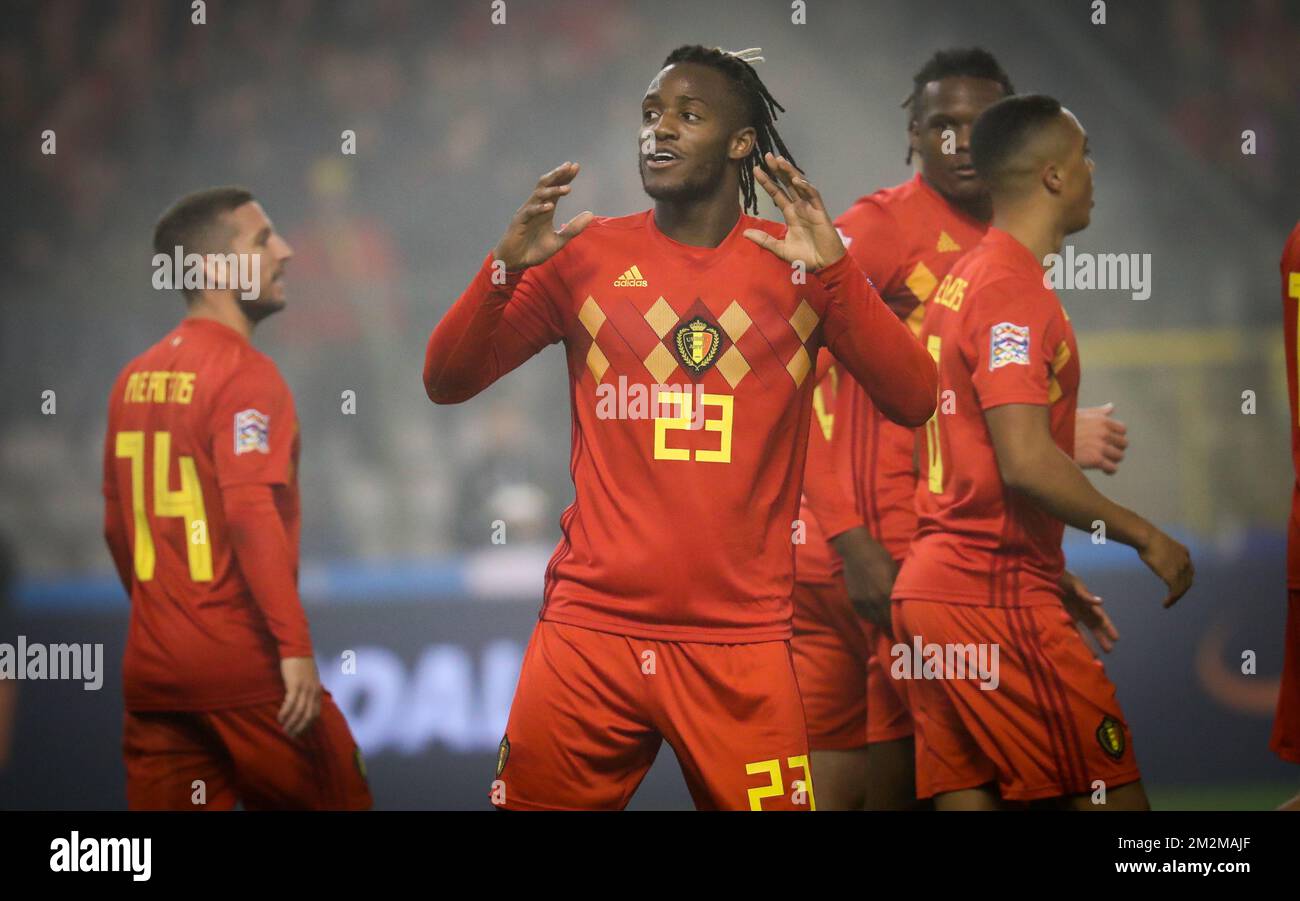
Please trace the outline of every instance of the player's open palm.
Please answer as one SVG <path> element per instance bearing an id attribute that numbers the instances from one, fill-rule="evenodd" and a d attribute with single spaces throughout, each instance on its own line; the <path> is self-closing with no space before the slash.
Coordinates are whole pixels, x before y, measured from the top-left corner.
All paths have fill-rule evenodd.
<path id="1" fill-rule="evenodd" d="M 281 659 L 281 673 L 286 692 L 277 720 L 292 739 L 304 733 L 315 721 L 321 711 L 322 688 L 314 659 L 309 656 Z"/>
<path id="2" fill-rule="evenodd" d="M 765 189 L 782 214 L 788 229 L 782 239 L 758 229 L 747 229 L 743 235 L 789 263 L 801 263 L 811 272 L 837 262 L 845 253 L 845 248 L 819 193 L 789 160 L 769 153 L 765 157 L 768 168 L 776 177 L 757 166 L 753 169 L 756 182 Z"/>
<path id="3" fill-rule="evenodd" d="M 1167 585 L 1169 592 L 1162 605 L 1166 608 L 1172 606 L 1191 587 L 1194 575 L 1194 568 L 1187 548 L 1161 531 L 1155 529 L 1152 538 L 1139 552 L 1140 559 Z"/>
<path id="4" fill-rule="evenodd" d="M 578 163 L 566 162 L 542 176 L 530 196 L 516 212 L 507 229 L 494 250 L 494 258 L 504 263 L 507 270 L 516 271 L 540 264 L 560 250 L 566 243 L 586 228 L 595 217 L 589 210 L 580 213 L 556 231 L 554 224 L 555 209 L 559 199 L 571 192 L 571 184 L 580 169 Z"/>

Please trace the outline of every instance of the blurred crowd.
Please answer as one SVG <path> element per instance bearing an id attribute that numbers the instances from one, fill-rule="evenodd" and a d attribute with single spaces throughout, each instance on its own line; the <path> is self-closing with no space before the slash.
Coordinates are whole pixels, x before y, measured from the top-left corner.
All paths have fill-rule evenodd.
<path id="1" fill-rule="evenodd" d="M 11 0 L 4 5 L 0 49 L 0 189 L 7 202 L 0 243 L 9 317 L 2 341 L 6 386 L 0 442 L 0 508 L 27 572 L 83 571 L 103 565 L 99 489 L 105 393 L 119 366 L 169 329 L 182 310 L 182 298 L 149 289 L 151 225 L 172 198 L 203 185 L 235 182 L 253 188 L 297 253 L 289 271 L 291 308 L 259 329 L 258 343 L 279 361 L 297 398 L 303 432 L 304 554 L 308 558 L 418 556 L 484 545 L 497 518 L 511 523 L 510 540 L 553 540 L 559 511 L 568 501 L 568 404 L 561 355 L 550 353 L 529 378 L 508 379 L 465 408 L 434 410 L 417 380 L 428 330 L 464 285 L 538 173 L 561 159 L 537 149 L 565 146 L 556 135 L 599 136 L 583 159 L 583 190 L 601 199 L 601 212 L 618 215 L 646 206 L 633 172 L 630 107 L 649 73 L 626 64 L 630 48 L 663 47 L 675 31 L 652 4 L 558 0 L 520 27 L 493 31 L 488 3 L 274 1 L 206 3 L 206 24 L 194 24 L 192 4 L 175 0 Z M 1300 14 L 1279 0 L 1232 4 L 1172 0 L 1139 5 L 1147 26 L 1117 25 L 1102 37 L 1131 70 L 1132 85 L 1168 110 L 1169 124 L 1193 152 L 1223 168 L 1283 219 L 1294 201 L 1300 97 Z M 1258 130 L 1262 166 L 1242 162 L 1239 145 L 1211 125 L 1226 118 Z M 356 391 L 356 415 L 342 413 L 342 391 Z M 56 392 L 57 412 L 40 410 L 45 390 Z M 356 154 L 341 153 L 345 130 L 355 134 Z M 809 55 L 809 80 L 830 66 Z M 42 153 L 48 129 L 57 152 Z M 1170 37 L 1153 47 L 1152 28 Z"/>
<path id="2" fill-rule="evenodd" d="M 487 232 L 469 230 L 494 210 L 499 229 L 537 173 L 518 122 L 545 110 L 547 128 L 578 128 L 606 112 L 564 104 L 565 92 L 615 65 L 623 15 L 618 4 L 552 3 L 544 30 L 502 43 L 481 6 L 432 4 L 414 0 L 314 3 L 301 0 L 206 4 L 206 24 L 192 23 L 190 3 L 143 0 L 119 3 L 47 0 L 7 4 L 0 54 L 0 140 L 7 160 L 2 190 L 16 216 L 5 217 L 0 255 L 17 317 L 5 331 L 5 362 L 18 380 L 7 399 L 0 454 L 5 519 L 20 524 L 24 565 L 31 571 L 84 570 L 104 561 L 99 533 L 99 482 L 105 391 L 120 366 L 167 330 L 183 310 L 180 295 L 149 290 L 150 231 L 159 213 L 177 195 L 211 183 L 251 186 L 296 252 L 289 271 L 291 307 L 259 329 L 258 343 L 278 360 L 295 392 L 304 433 L 305 556 L 416 556 L 485 543 L 497 518 L 511 522 L 510 541 L 549 539 L 567 498 L 567 449 L 546 434 L 568 409 L 565 393 L 530 390 L 530 380 L 507 380 L 480 404 L 435 414 L 418 383 L 426 333 L 491 247 Z M 56 415 L 41 415 L 39 399 L 46 388 L 56 391 Z M 356 391 L 356 415 L 341 413 L 344 390 Z M 356 154 L 342 153 L 346 130 L 355 134 Z M 46 129 L 53 131 L 55 154 L 41 153 Z"/>
<path id="3" fill-rule="evenodd" d="M 1244 0 L 1228 3 L 1205 0 L 1166 0 L 1162 3 L 1127 4 L 1123 15 L 1113 15 L 1099 34 L 1116 52 L 1116 58 L 1138 90 L 1149 92 L 1166 112 L 1167 122 L 1182 143 L 1200 158 L 1227 173 L 1258 202 L 1273 209 L 1283 223 L 1294 223 L 1300 180 L 1295 166 L 1300 154 L 1300 4 L 1292 0 Z M 1255 134 L 1255 154 L 1243 153 L 1243 130 Z M 1160 34 L 1163 40 L 1151 41 L 1152 34 Z"/>

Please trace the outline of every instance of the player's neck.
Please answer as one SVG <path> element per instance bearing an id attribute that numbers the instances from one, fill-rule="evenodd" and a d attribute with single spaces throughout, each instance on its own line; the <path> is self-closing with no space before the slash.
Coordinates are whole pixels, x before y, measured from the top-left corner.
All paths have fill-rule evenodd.
<path id="1" fill-rule="evenodd" d="M 661 233 L 675 241 L 690 246 L 711 248 L 720 245 L 735 227 L 740 215 L 740 210 L 736 198 L 738 188 L 716 196 L 703 196 L 689 200 L 657 200 L 654 209 L 654 223 Z"/>
<path id="2" fill-rule="evenodd" d="M 963 199 L 942 192 L 938 187 L 926 174 L 923 168 L 920 172 L 921 179 L 928 188 L 940 197 L 950 206 L 970 218 L 983 223 L 989 223 L 993 214 L 991 197 L 986 193 L 981 193 L 973 198 Z"/>
<path id="3" fill-rule="evenodd" d="M 223 303 L 213 302 L 204 296 L 201 296 L 191 304 L 186 318 L 213 320 L 220 323 L 239 333 L 247 340 L 251 340 L 254 324 L 239 308 L 237 303 Z"/>
<path id="4" fill-rule="evenodd" d="M 1024 205 L 996 209 L 991 222 L 992 226 L 1006 232 L 1026 247 L 1040 263 L 1049 255 L 1059 253 L 1064 242 L 1065 229 L 1050 212 Z"/>

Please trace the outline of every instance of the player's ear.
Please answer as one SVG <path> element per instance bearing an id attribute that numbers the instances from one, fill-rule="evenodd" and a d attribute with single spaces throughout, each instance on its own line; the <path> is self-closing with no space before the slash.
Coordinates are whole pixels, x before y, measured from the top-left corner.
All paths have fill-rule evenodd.
<path id="1" fill-rule="evenodd" d="M 1049 162 L 1044 167 L 1042 171 L 1042 182 L 1044 186 L 1051 194 L 1060 194 L 1064 185 L 1064 180 L 1062 176 L 1061 168 L 1056 162 Z"/>
<path id="2" fill-rule="evenodd" d="M 756 144 L 756 132 L 754 128 L 748 126 L 735 132 L 730 139 L 728 151 L 728 158 L 734 160 L 742 160 L 749 156 Z"/>

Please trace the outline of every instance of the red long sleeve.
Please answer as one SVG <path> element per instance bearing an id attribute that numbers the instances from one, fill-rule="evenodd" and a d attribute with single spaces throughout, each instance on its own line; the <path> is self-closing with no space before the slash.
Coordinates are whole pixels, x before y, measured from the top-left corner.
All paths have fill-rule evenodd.
<path id="1" fill-rule="evenodd" d="M 808 452 L 805 466 L 804 487 L 805 498 L 827 540 L 865 523 L 857 512 L 853 498 L 845 489 L 842 466 L 838 466 L 834 451 L 845 443 L 840 436 L 848 424 L 836 422 L 836 402 L 839 379 L 843 377 L 827 350 L 823 349 L 819 357 L 818 372 L 825 372 L 814 391 L 814 417 L 810 428 Z M 829 360 L 829 366 L 823 366 Z"/>
<path id="2" fill-rule="evenodd" d="M 825 342 L 836 358 L 863 387 L 877 407 L 892 421 L 910 427 L 920 427 L 933 415 L 937 400 L 937 372 L 933 360 L 907 327 L 889 308 L 847 252 L 839 261 L 814 273 L 830 296 L 824 328 Z"/>
<path id="3" fill-rule="evenodd" d="M 468 400 L 550 344 L 560 339 L 563 333 L 552 297 L 558 292 L 551 260 L 521 272 L 505 273 L 504 284 L 493 284 L 493 258 L 490 253 L 469 285 L 432 332 L 427 346 L 423 378 L 428 397 L 436 404 L 455 404 Z"/>
<path id="4" fill-rule="evenodd" d="M 300 602 L 289 541 L 274 499 L 273 487 L 267 484 L 246 483 L 223 487 L 221 491 L 231 546 L 240 569 L 278 647 L 281 658 L 313 656 L 308 623 Z"/>

